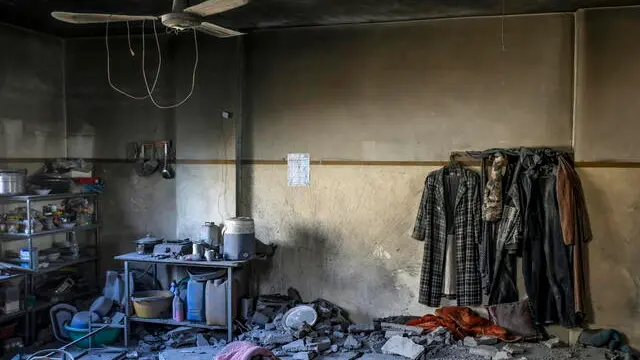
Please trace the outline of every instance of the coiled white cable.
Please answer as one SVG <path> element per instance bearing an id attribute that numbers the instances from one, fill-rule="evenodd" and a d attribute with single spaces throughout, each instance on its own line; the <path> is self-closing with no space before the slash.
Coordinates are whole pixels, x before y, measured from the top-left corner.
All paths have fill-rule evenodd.
<path id="1" fill-rule="evenodd" d="M 149 86 L 144 69 L 145 69 L 144 62 L 145 64 L 145 43 L 144 28 L 143 26 L 142 35 L 142 73 L 145 84 L 147 90 L 147 94 L 155 106 L 161 109 L 168 109 L 177 107 L 183 104 L 192 96 L 194 89 L 198 63 L 199 59 L 198 45 L 196 33 L 196 29 L 193 29 L 195 52 L 195 59 L 194 66 L 192 74 L 192 82 L 191 87 L 189 92 L 184 99 L 174 104 L 170 105 L 161 105 L 157 103 L 152 94 L 153 90 L 149 88 Z M 159 61 L 161 64 L 161 57 L 159 44 L 157 32 L 154 19 L 153 23 L 153 27 L 156 41 L 158 45 L 158 53 Z"/>
<path id="2" fill-rule="evenodd" d="M 107 74 L 108 82 L 112 89 L 123 95 L 136 100 L 143 100 L 149 97 L 148 93 L 143 96 L 138 96 L 130 94 L 123 90 L 115 86 L 112 81 L 110 71 L 110 51 L 108 38 L 109 32 L 109 21 L 107 21 L 106 24 L 105 45 L 107 57 Z M 156 35 L 156 40 L 158 52 L 158 65 L 151 91 L 152 92 L 154 91 L 158 80 L 161 68 L 161 64 L 160 47 L 159 42 Z M 131 47 L 130 34 L 128 21 L 127 23 L 127 33 L 128 37 L 129 49 L 133 57 L 135 54 Z M 144 53 L 144 32 L 143 34 L 143 55 Z M 144 19 L 142 22 L 143 30 L 144 28 Z M 155 28 L 155 20 L 154 22 L 154 30 Z M 143 76 L 144 74 L 144 68 L 143 70 Z"/>

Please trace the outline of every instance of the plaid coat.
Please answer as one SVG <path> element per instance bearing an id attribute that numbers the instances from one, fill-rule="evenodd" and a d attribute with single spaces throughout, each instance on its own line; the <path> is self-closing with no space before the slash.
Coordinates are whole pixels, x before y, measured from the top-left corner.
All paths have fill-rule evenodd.
<path id="1" fill-rule="evenodd" d="M 481 225 L 480 227 L 481 209 L 479 192 L 480 186 L 480 176 L 467 168 L 440 168 L 427 176 L 412 238 L 425 241 L 423 263 L 420 285 L 419 302 L 431 307 L 439 307 L 442 293 L 447 233 L 447 227 L 445 209 L 444 177 L 446 172 L 459 176 L 459 185 L 455 199 L 454 224 L 454 236 L 456 248 L 456 268 L 457 272 L 456 289 L 458 306 L 465 306 L 481 304 L 482 300 L 482 292 L 479 268 L 478 245 L 480 241 Z"/>

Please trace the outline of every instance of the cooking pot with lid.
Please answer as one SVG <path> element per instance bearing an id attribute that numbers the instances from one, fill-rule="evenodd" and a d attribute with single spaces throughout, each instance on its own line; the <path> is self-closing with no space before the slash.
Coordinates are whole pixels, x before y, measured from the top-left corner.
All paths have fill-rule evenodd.
<path id="1" fill-rule="evenodd" d="M 26 169 L 0 169 L 0 195 L 16 195 L 25 193 Z"/>

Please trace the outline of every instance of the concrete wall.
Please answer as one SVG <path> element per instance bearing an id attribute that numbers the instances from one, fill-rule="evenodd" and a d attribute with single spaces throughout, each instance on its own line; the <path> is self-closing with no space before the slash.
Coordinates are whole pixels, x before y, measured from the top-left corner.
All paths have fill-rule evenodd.
<path id="1" fill-rule="evenodd" d="M 63 42 L 59 39 L 0 24 L 0 47 L 4 49 L 0 55 L 0 158 L 39 158 L 48 156 L 57 157 L 65 157 L 65 128 L 63 100 Z"/>
<path id="2" fill-rule="evenodd" d="M 567 147 L 574 144 L 578 161 L 637 161 L 640 156 L 636 138 L 638 133 L 636 89 L 640 87 L 636 28 L 640 15 L 639 9 L 595 10 L 577 13 L 577 73 L 576 112 L 573 120 L 574 16 L 560 15 L 508 17 L 504 24 L 505 52 L 501 45 L 499 18 L 459 19 L 387 25 L 355 26 L 259 32 L 249 37 L 248 56 L 249 111 L 244 156 L 249 159 L 280 160 L 290 152 L 309 152 L 313 160 L 351 160 L 384 161 L 446 160 L 451 150 L 534 145 Z M 423 245 L 410 239 L 425 175 L 437 167 L 409 166 L 312 166 L 310 188 L 289 188 L 286 184 L 286 166 L 258 163 L 244 166 L 245 212 L 256 218 L 257 236 L 263 241 L 280 245 L 274 261 L 260 273 L 262 292 L 281 292 L 291 285 L 299 289 L 305 299 L 323 297 L 345 306 L 359 319 L 402 313 L 419 314 L 432 310 L 416 303 L 421 262 Z M 580 168 L 595 235 L 588 251 L 591 325 L 623 330 L 636 346 L 640 343 L 640 328 L 636 325 L 640 310 L 640 274 L 634 265 L 638 256 L 636 243 L 640 230 L 636 223 L 640 199 L 636 184 L 640 169 Z"/>
<path id="3" fill-rule="evenodd" d="M 114 91 L 108 84 L 106 69 L 106 55 L 104 39 L 95 38 L 68 40 L 66 56 L 70 157 L 97 158 L 98 175 L 105 179 L 107 189 L 103 198 L 103 211 L 105 223 L 103 234 L 105 267 L 122 266 L 111 259 L 114 255 L 136 249 L 133 241 L 148 232 L 168 238 L 197 238 L 200 225 L 206 221 L 219 221 L 235 214 L 235 166 L 231 164 L 190 164 L 190 160 L 235 159 L 235 120 L 222 120 L 221 113 L 224 108 L 239 113 L 238 40 L 221 41 L 201 34 L 198 38 L 199 46 L 199 64 L 193 96 L 183 105 L 174 109 L 159 109 L 148 100 L 133 100 Z M 161 37 L 162 66 L 157 86 L 157 101 L 161 106 L 171 105 L 181 100 L 190 92 L 195 55 L 193 38 L 189 33 L 176 37 Z M 127 158 L 127 143 L 164 139 L 173 141 L 178 161 L 186 160 L 187 164 L 174 165 L 177 177 L 172 180 L 163 179 L 158 172 L 148 177 L 140 177 L 134 172 L 134 165 L 122 162 Z M 110 40 L 112 82 L 125 91 L 139 96 L 145 93 L 141 69 L 141 37 L 131 38 L 135 57 L 130 55 L 126 37 L 115 37 Z M 157 51 L 152 37 L 146 39 L 146 60 L 149 82 L 156 75 Z"/>
<path id="4" fill-rule="evenodd" d="M 579 61 L 576 98 L 576 159 L 583 161 L 639 161 L 640 151 L 636 135 L 640 133 L 640 124 L 636 115 L 640 109 L 635 94 L 640 87 L 640 74 L 636 65 L 640 59 L 640 51 L 634 44 L 640 40 L 640 36 L 635 30 L 640 19 L 640 8 L 617 9 L 578 12 L 578 51 Z M 580 171 L 583 181 L 594 233 L 594 241 L 589 245 L 590 287 L 593 321 L 598 326 L 616 328 L 624 332 L 636 346 L 640 346 L 640 271 L 638 267 L 640 228 L 637 220 L 640 216 L 640 194 L 637 184 L 640 177 L 640 168 L 587 168 Z"/>
<path id="5" fill-rule="evenodd" d="M 107 79 L 105 41 L 101 39 L 89 39 L 66 40 L 66 74 L 69 156 L 77 158 L 96 158 L 125 160 L 127 156 L 127 144 L 134 141 L 174 139 L 175 135 L 174 111 L 157 109 L 149 100 L 133 100 L 115 92 L 110 86 Z M 110 162 L 106 163 L 97 162 L 96 174 L 105 180 L 107 190 L 102 198 L 103 221 L 102 236 L 102 266 L 107 268 L 122 265 L 112 260 L 116 254 L 135 250 L 134 240 L 150 232 L 157 236 L 176 237 L 176 213 L 175 180 L 165 180 L 157 174 L 143 179 L 137 175 L 132 164 Z M 130 56 L 127 39 L 123 37 L 115 37 L 110 40 L 111 79 L 114 85 L 136 96 L 144 96 L 145 90 L 141 70 L 141 37 L 132 37 L 132 47 L 136 56 Z M 157 86 L 158 100 L 164 103 L 173 102 L 175 91 L 172 72 L 175 66 L 168 51 L 169 41 L 162 37 L 163 67 Z M 158 55 L 151 37 L 147 39 L 146 53 L 147 69 L 155 69 Z M 149 71 L 148 77 L 151 82 L 156 73 Z"/>
<path id="6" fill-rule="evenodd" d="M 248 43 L 249 118 L 245 157 L 266 160 L 282 159 L 289 152 L 309 152 L 314 161 L 327 159 L 381 161 L 447 160 L 451 150 L 477 149 L 526 145 L 571 146 L 572 128 L 573 16 L 561 15 L 508 17 L 505 21 L 504 52 L 500 35 L 500 20 L 496 18 L 459 19 L 399 24 L 321 28 L 261 32 L 251 36 Z M 286 165 L 245 165 L 246 209 L 256 220 L 258 239 L 280 245 L 273 262 L 261 275 L 261 289 L 266 293 L 286 290 L 290 285 L 299 289 L 305 299 L 326 298 L 345 307 L 359 320 L 394 314 L 420 314 L 431 310 L 416 303 L 423 244 L 410 238 L 426 174 L 437 168 L 414 166 L 313 166 L 311 172 L 312 185 L 308 188 L 289 188 L 286 184 Z"/>

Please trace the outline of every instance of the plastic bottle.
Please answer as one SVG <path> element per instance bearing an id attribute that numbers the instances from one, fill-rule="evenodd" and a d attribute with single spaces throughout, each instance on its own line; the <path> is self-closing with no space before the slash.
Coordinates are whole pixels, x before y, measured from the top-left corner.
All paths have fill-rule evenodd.
<path id="1" fill-rule="evenodd" d="M 174 293 L 174 296 L 172 304 L 172 308 L 173 320 L 178 322 L 182 322 L 185 320 L 184 311 L 184 305 L 180 297 L 179 290 L 175 282 L 172 282 L 171 287 L 171 292 Z"/>

